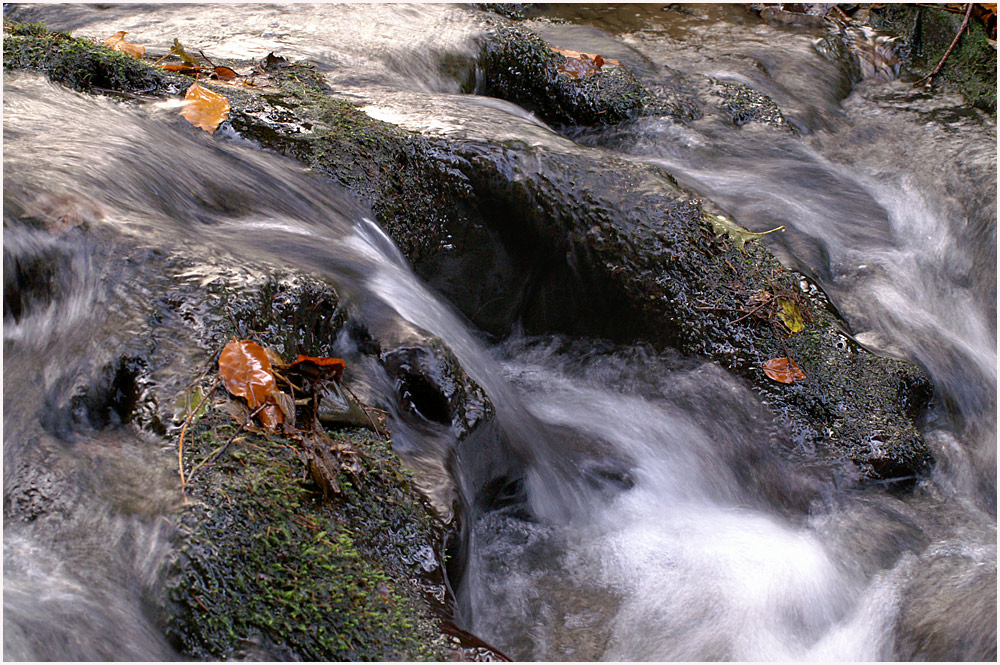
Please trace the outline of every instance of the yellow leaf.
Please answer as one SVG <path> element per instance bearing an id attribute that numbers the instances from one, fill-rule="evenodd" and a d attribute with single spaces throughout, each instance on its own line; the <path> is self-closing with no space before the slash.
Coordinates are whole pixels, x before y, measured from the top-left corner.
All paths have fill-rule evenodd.
<path id="1" fill-rule="evenodd" d="M 144 55 L 145 47 L 138 45 L 129 43 L 124 40 L 124 36 L 128 33 L 125 31 L 121 31 L 104 40 L 103 44 L 115 51 L 120 51 L 136 58 L 140 58 Z"/>
<path id="2" fill-rule="evenodd" d="M 800 310 L 795 302 L 782 298 L 778 299 L 781 309 L 777 314 L 778 317 L 792 333 L 800 332 L 804 327 L 802 316 Z"/>
<path id="3" fill-rule="evenodd" d="M 226 98 L 201 86 L 196 82 L 190 86 L 185 96 L 186 103 L 181 112 L 182 116 L 192 124 L 210 133 L 214 133 L 218 126 L 228 117 L 230 106 Z"/>
<path id="4" fill-rule="evenodd" d="M 704 217 L 711 225 L 716 236 L 727 235 L 731 238 L 738 249 L 742 249 L 746 241 L 758 238 L 767 234 L 784 229 L 783 225 L 768 231 L 758 233 L 752 232 L 725 218 L 705 212 Z"/>

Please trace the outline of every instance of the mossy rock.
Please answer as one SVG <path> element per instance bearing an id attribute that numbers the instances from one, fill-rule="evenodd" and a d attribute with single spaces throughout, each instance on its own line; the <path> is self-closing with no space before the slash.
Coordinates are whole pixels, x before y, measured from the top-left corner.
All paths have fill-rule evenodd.
<path id="1" fill-rule="evenodd" d="M 606 65 L 592 75 L 574 79 L 559 71 L 559 67 L 566 62 L 566 57 L 552 50 L 541 38 L 518 26 L 499 24 L 486 43 L 480 62 L 484 73 L 483 94 L 509 100 L 533 111 L 547 121 L 559 125 L 611 125 L 638 116 L 651 96 L 628 69 L 621 66 Z"/>
<path id="2" fill-rule="evenodd" d="M 441 533 L 411 483 L 410 475 L 387 443 L 362 430 L 346 429 L 330 435 L 358 460 L 360 473 L 340 472 L 341 494 L 328 500 L 306 475 L 293 440 L 243 431 L 214 465 L 203 467 L 186 487 L 190 503 L 180 520 L 184 544 L 175 559 L 169 586 L 170 607 L 167 634 L 182 654 L 197 659 L 332 660 L 443 660 L 450 645 L 439 629 L 439 620 L 423 596 L 442 580 L 435 554 Z M 184 454 L 192 467 L 237 434 L 237 424 L 229 416 L 213 410 L 187 431 Z"/>
<path id="3" fill-rule="evenodd" d="M 963 19 L 963 15 L 932 7 L 900 4 L 887 4 L 872 8 L 869 20 L 871 26 L 901 38 L 897 50 L 911 74 L 919 78 L 928 74 L 935 68 L 954 39 Z M 968 27 L 934 81 L 948 90 L 959 92 L 967 103 L 996 116 L 997 70 L 997 50 L 989 44 L 986 29 L 979 20 L 970 20 Z"/>
<path id="4" fill-rule="evenodd" d="M 121 52 L 117 52 L 86 39 L 74 38 L 65 33 L 53 32 L 38 24 L 9 23 L 4 21 L 3 64 L 5 70 L 32 69 L 43 71 L 53 80 L 78 90 L 87 91 L 97 88 L 128 93 L 165 92 L 177 79 L 143 61 Z"/>

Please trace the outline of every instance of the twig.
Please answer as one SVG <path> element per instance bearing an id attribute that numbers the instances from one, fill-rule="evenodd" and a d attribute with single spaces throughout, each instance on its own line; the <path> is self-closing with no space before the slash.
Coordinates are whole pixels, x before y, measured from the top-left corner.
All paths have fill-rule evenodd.
<path id="1" fill-rule="evenodd" d="M 203 50 L 199 49 L 199 53 L 209 64 L 213 69 L 216 67 L 212 61 L 204 54 Z"/>
<path id="2" fill-rule="evenodd" d="M 932 72 L 914 83 L 914 86 L 925 84 L 929 85 L 934 76 L 940 72 L 948 58 L 956 46 L 962 35 L 968 25 L 971 15 L 974 3 L 968 3 L 962 23 L 954 39 L 936 67 Z"/>
<path id="3" fill-rule="evenodd" d="M 737 323 L 745 319 L 754 314 L 761 309 L 766 306 L 770 304 L 772 299 L 769 299 L 748 312 L 743 316 L 733 321 L 730 325 Z"/>
<path id="4" fill-rule="evenodd" d="M 207 458 L 195 467 L 188 478 L 189 481 L 193 481 L 198 471 L 205 465 L 213 463 L 220 455 L 224 453 L 229 446 L 242 431 L 260 411 L 269 404 L 265 403 L 256 408 L 250 415 L 245 422 L 240 425 L 227 442 L 218 448 Z"/>
<path id="5" fill-rule="evenodd" d="M 195 408 L 189 412 L 182 427 L 179 440 L 178 449 L 178 466 L 179 474 L 182 485 L 182 489 L 186 487 L 186 482 L 183 469 L 183 443 L 186 430 L 195 415 L 204 403 L 216 388 L 219 382 L 218 376 Z M 200 381 L 202 377 L 197 380 Z"/>
<path id="6" fill-rule="evenodd" d="M 385 438 L 385 441 L 389 441 L 388 436 L 383 433 L 378 427 L 368 412 L 368 408 L 346 384 L 341 383 L 340 385 L 354 398 L 365 414 L 376 433 Z"/>

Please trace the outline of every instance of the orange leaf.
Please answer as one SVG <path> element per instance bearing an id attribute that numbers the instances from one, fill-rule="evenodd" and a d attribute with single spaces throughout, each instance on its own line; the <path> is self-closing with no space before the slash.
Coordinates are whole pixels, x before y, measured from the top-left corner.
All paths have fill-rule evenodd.
<path id="1" fill-rule="evenodd" d="M 120 31 L 103 41 L 103 45 L 108 47 L 115 51 L 120 51 L 136 58 L 141 58 L 145 50 L 143 46 L 129 43 L 124 40 L 124 36 L 128 33 L 125 31 Z"/>
<path id="2" fill-rule="evenodd" d="M 203 87 L 196 82 L 189 87 L 185 97 L 186 104 L 181 112 L 182 116 L 192 124 L 210 133 L 214 133 L 220 123 L 228 117 L 230 106 L 226 98 Z"/>
<path id="3" fill-rule="evenodd" d="M 310 363 L 318 367 L 320 374 L 325 373 L 331 373 L 335 381 L 339 381 L 345 369 L 345 363 L 342 359 L 329 357 L 310 357 L 299 354 L 295 362 L 291 363 L 293 367 L 302 363 Z"/>
<path id="4" fill-rule="evenodd" d="M 202 71 L 203 68 L 199 66 L 194 66 L 187 64 L 164 64 L 159 67 L 167 71 L 176 72 L 187 75 L 197 74 Z"/>
<path id="5" fill-rule="evenodd" d="M 230 68 L 223 66 L 218 66 L 213 69 L 211 77 L 223 80 L 230 80 L 237 77 L 237 73 Z"/>
<path id="6" fill-rule="evenodd" d="M 276 404 L 268 404 L 259 412 L 258 416 L 260 419 L 261 423 L 265 428 L 273 430 L 280 424 L 284 422 L 282 412 Z"/>
<path id="7" fill-rule="evenodd" d="M 599 68 L 605 64 L 614 65 L 618 65 L 622 64 L 618 61 L 610 59 L 606 59 L 597 54 L 590 54 L 567 49 L 562 49 L 552 48 L 551 50 L 568 58 L 580 59 L 584 58 L 593 60 L 597 63 Z"/>
<path id="8" fill-rule="evenodd" d="M 219 359 L 219 371 L 220 377 L 227 390 L 233 395 L 245 398 L 250 408 L 255 409 L 270 401 L 271 394 L 278 389 L 272 371 L 271 365 L 264 349 L 252 341 L 243 340 L 231 342 L 224 347 Z"/>
<path id="9" fill-rule="evenodd" d="M 768 361 L 763 365 L 763 370 L 768 377 L 775 381 L 787 384 L 791 384 L 798 380 L 803 380 L 807 378 L 805 374 L 793 360 L 789 358 L 776 358 Z"/>

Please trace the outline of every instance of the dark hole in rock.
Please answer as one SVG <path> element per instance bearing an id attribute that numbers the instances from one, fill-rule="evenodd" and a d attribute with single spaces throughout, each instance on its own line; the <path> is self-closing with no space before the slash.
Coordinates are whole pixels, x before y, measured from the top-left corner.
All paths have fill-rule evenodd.
<path id="1" fill-rule="evenodd" d="M 405 405 L 422 417 L 427 420 L 445 425 L 451 425 L 451 416 L 448 401 L 434 385 L 423 376 L 404 372 L 398 379 L 398 385 L 397 389 Z"/>

